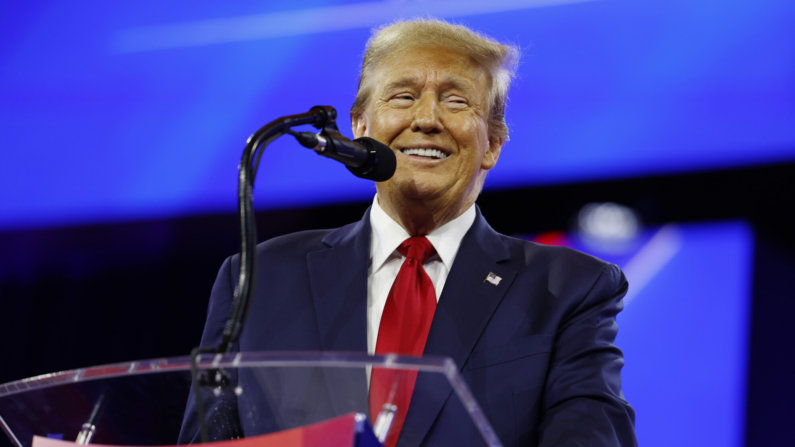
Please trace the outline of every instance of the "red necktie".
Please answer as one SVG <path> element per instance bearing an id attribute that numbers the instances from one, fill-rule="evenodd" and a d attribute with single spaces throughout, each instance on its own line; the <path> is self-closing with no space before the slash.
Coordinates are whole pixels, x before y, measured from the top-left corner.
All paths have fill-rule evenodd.
<path id="1" fill-rule="evenodd" d="M 390 290 L 381 319 L 375 353 L 380 354 L 394 353 L 411 356 L 422 356 L 437 304 L 435 291 L 431 280 L 421 265 L 436 253 L 431 243 L 424 237 L 411 237 L 403 242 L 398 248 L 399 253 L 406 257 Z M 390 447 L 395 446 L 404 422 L 418 373 L 402 370 L 373 368 L 370 389 L 370 410 L 371 418 L 373 422 L 386 402 L 396 405 L 397 409 L 385 446 Z"/>

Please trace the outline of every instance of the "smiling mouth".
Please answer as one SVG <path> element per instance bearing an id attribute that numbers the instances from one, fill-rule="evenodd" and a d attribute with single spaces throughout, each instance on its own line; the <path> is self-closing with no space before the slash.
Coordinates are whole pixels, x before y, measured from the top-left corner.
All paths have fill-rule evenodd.
<path id="1" fill-rule="evenodd" d="M 400 152 L 408 156 L 412 156 L 411 155 L 427 159 L 442 159 L 446 158 L 450 155 L 438 149 L 410 148 L 405 149 L 400 149 Z"/>

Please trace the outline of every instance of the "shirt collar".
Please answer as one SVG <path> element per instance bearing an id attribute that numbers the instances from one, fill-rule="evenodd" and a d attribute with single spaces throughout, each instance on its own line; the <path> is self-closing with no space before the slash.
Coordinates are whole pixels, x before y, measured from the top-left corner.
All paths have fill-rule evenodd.
<path id="1" fill-rule="evenodd" d="M 381 267 L 397 249 L 400 244 L 411 236 L 405 229 L 388 215 L 380 206 L 376 195 L 374 199 L 370 214 L 370 220 L 372 234 L 370 248 L 370 274 L 378 271 Z M 475 206 L 470 206 L 466 211 L 456 218 L 431 232 L 426 237 L 434 247 L 439 257 L 449 272 L 462 240 L 476 218 Z"/>

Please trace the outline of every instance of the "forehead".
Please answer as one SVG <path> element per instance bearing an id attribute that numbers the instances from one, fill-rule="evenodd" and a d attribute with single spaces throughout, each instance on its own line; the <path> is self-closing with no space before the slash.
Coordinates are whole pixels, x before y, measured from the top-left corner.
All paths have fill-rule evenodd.
<path id="1" fill-rule="evenodd" d="M 469 55 L 459 50 L 440 47 L 424 47 L 420 48 L 402 49 L 379 63 L 374 70 L 372 84 L 376 92 L 384 93 L 391 89 L 405 87 L 421 87 L 431 83 L 444 89 L 455 89 L 478 95 L 486 93 L 488 82 L 487 72 Z"/>

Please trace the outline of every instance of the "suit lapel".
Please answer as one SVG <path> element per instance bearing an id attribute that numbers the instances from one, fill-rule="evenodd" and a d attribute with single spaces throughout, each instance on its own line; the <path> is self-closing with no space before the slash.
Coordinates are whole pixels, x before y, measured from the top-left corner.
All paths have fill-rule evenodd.
<path id="1" fill-rule="evenodd" d="M 322 240 L 329 248 L 307 254 L 308 268 L 322 351 L 367 351 L 367 277 L 369 261 L 370 223 L 368 209 L 362 220 L 334 231 Z M 366 377 L 364 369 L 358 371 L 346 368 L 324 368 L 322 373 L 328 390 L 330 400 L 335 416 L 367 408 L 367 396 Z"/>
<path id="2" fill-rule="evenodd" d="M 321 340 L 321 346 L 324 351 L 367 351 L 366 309 L 367 305 L 367 277 L 369 261 L 370 227 L 369 208 L 361 221 L 341 228 L 332 232 L 322 240 L 328 249 L 312 252 L 307 255 L 308 268 L 313 298 Z"/>
<path id="3" fill-rule="evenodd" d="M 443 356 L 452 358 L 460 371 L 494 312 L 516 276 L 516 271 L 500 263 L 510 258 L 499 235 L 490 227 L 477 209 L 476 220 L 463 239 L 438 304 L 425 348 L 425 355 Z M 411 447 L 419 445 L 427 433 L 452 390 L 440 374 L 420 374 L 417 380 L 403 431 L 397 447 Z M 484 280 L 490 272 L 502 278 L 497 286 Z"/>

